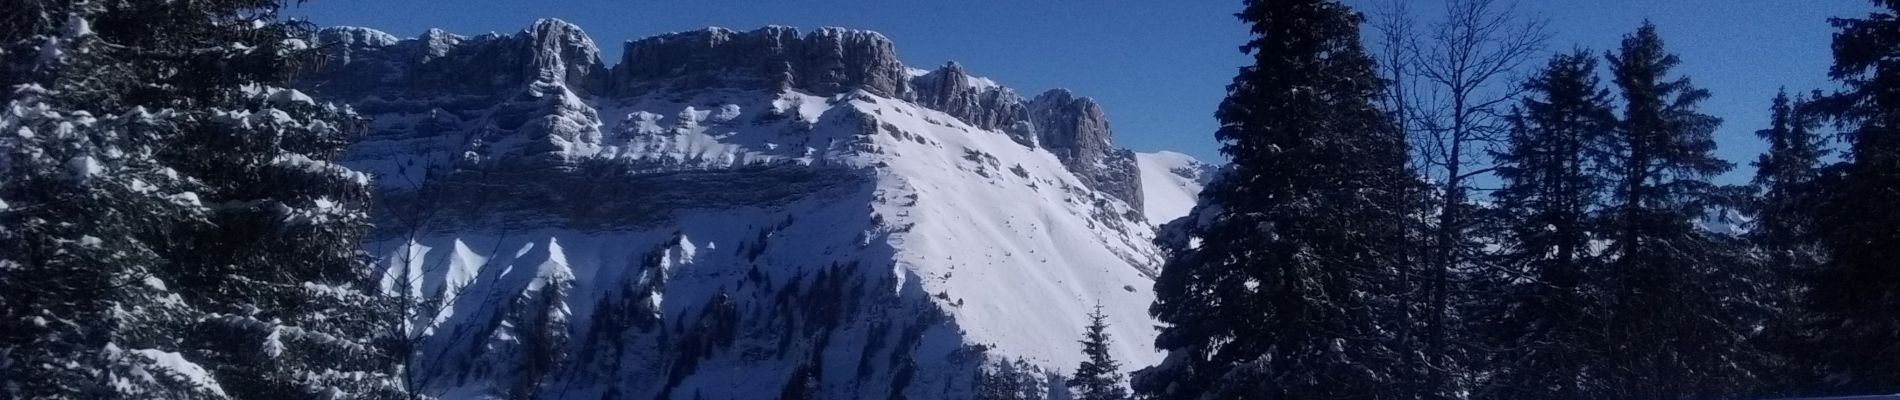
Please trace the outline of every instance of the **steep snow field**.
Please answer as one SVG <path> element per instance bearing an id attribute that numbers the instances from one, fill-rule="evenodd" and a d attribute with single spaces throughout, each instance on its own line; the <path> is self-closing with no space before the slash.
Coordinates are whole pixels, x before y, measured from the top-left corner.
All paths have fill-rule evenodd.
<path id="1" fill-rule="evenodd" d="M 1144 202 L 1144 213 L 1150 222 L 1157 226 L 1187 215 L 1197 203 L 1198 194 L 1212 176 L 1215 167 L 1201 162 L 1185 154 L 1167 151 L 1150 153 L 1136 153 L 1141 176 Z"/>

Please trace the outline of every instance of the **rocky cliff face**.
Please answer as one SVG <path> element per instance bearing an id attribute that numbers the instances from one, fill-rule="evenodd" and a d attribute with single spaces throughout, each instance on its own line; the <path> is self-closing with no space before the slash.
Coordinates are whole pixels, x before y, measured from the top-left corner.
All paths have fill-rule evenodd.
<path id="1" fill-rule="evenodd" d="M 573 25 L 545 19 L 516 34 L 467 37 L 434 31 L 406 40 L 364 28 L 326 28 L 317 38 L 332 53 L 328 64 L 302 86 L 375 117 L 369 136 L 348 155 L 347 165 L 376 175 L 382 204 L 372 251 L 393 276 L 412 276 L 387 289 L 414 293 L 429 306 L 411 322 L 427 329 L 416 367 L 431 392 L 449 398 L 970 398 L 987 375 L 1019 374 L 1051 386 L 1080 360 L 1077 345 L 1088 308 L 1101 303 L 1112 316 L 1117 356 L 1134 368 L 1154 362 L 1148 288 L 1158 258 L 1133 155 L 1116 147 L 1099 105 L 1059 90 L 1027 100 L 952 63 L 931 73 L 905 68 L 882 34 L 833 28 L 803 34 L 784 26 L 741 32 L 715 28 L 630 41 L 619 65 L 603 66 L 591 40 Z"/>
<path id="2" fill-rule="evenodd" d="M 1010 90 L 985 79 L 970 76 L 960 64 L 950 61 L 937 70 L 917 75 L 911 82 L 917 95 L 916 99 L 919 104 L 945 112 L 982 129 L 1004 132 L 1020 144 L 1031 147 L 1037 146 L 1038 140 L 1035 127 L 1028 118 L 1028 109 L 1024 104 L 1023 99 Z"/>
<path id="3" fill-rule="evenodd" d="M 874 32 L 827 28 L 801 36 L 795 28 L 774 26 L 744 33 L 718 28 L 666 35 L 629 42 L 621 64 L 614 69 L 615 95 L 637 95 L 657 90 L 679 91 L 712 88 L 791 89 L 825 97 L 856 89 L 884 97 L 908 100 L 949 114 L 979 128 L 1004 132 L 1024 146 L 1049 148 L 1077 173 L 1089 177 L 1090 184 L 1140 208 L 1141 192 L 1132 153 L 1113 147 L 1111 132 L 1100 107 L 1086 97 L 1077 97 L 1065 90 L 1052 90 L 1028 102 L 1006 87 L 970 75 L 955 61 L 929 73 L 913 73 L 897 60 L 893 45 L 887 38 Z"/>
<path id="4" fill-rule="evenodd" d="M 856 89 L 891 98 L 907 98 L 909 91 L 905 69 L 898 60 L 891 40 L 875 32 L 825 28 L 801 36 L 796 28 L 772 26 L 747 32 L 737 32 L 721 28 L 671 34 L 630 41 L 614 76 L 616 95 L 637 95 L 656 90 L 686 91 L 710 88 L 795 89 L 818 96 L 829 96 Z"/>
<path id="5" fill-rule="evenodd" d="M 1128 202 L 1137 209 L 1141 208 L 1141 184 L 1133 152 L 1113 147 L 1108 122 L 1101 109 L 1092 99 L 1075 96 L 1065 89 L 1053 89 L 1039 95 L 1029 103 L 1028 112 L 1031 122 L 1037 129 L 1038 143 L 1053 153 L 1094 188 L 1104 191 Z"/>
<path id="6" fill-rule="evenodd" d="M 598 92 L 604 87 L 607 70 L 593 41 L 578 27 L 561 20 L 539 20 L 528 29 L 515 35 L 490 34 L 466 37 L 432 29 L 416 39 L 401 40 L 382 32 L 363 28 L 330 28 L 319 31 L 317 41 L 330 46 L 327 63 L 310 82 L 315 90 L 340 97 L 363 97 L 373 95 L 394 98 L 450 94 L 469 96 L 487 96 L 508 93 L 536 82 L 566 86 L 580 93 Z"/>
<path id="7" fill-rule="evenodd" d="M 1093 188 L 1101 190 L 1138 208 L 1142 206 L 1141 185 L 1133 152 L 1114 147 L 1110 128 L 1102 109 L 1092 99 L 1076 96 L 1064 89 L 1052 89 L 1027 101 L 1007 88 L 968 74 L 961 65 L 951 61 L 938 70 L 918 74 L 910 81 L 915 89 L 917 103 L 942 111 L 981 128 L 1005 133 L 1018 143 L 1026 146 L 1045 149 L 1054 154 Z"/>
<path id="8" fill-rule="evenodd" d="M 576 26 L 557 20 L 541 20 L 520 34 L 464 37 L 433 29 L 410 41 L 364 28 L 331 28 L 320 31 L 318 41 L 332 45 L 330 65 L 311 82 L 315 91 L 337 96 L 397 99 L 447 95 L 478 103 L 534 83 L 563 86 L 577 96 L 628 97 L 658 92 L 679 93 L 713 89 L 792 90 L 818 96 L 830 96 L 857 90 L 888 98 L 910 101 L 948 114 L 982 129 L 1004 132 L 1021 145 L 1050 150 L 1089 185 L 1141 209 L 1141 187 L 1133 154 L 1113 146 L 1112 134 L 1103 111 L 1093 100 L 1056 88 L 1029 101 L 987 79 L 974 77 L 953 61 L 928 73 L 917 73 L 901 64 L 889 39 L 875 32 L 826 27 L 805 35 L 792 27 L 772 26 L 746 32 L 717 28 L 663 35 L 627 42 L 621 63 L 610 68 L 602 63 L 595 43 Z M 572 138 L 551 138 L 552 146 L 572 144 Z"/>

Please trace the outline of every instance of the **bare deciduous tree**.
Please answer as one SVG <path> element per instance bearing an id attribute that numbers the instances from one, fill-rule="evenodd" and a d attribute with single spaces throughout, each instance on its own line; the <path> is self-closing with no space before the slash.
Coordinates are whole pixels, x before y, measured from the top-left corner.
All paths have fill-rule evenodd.
<path id="1" fill-rule="evenodd" d="M 1374 43 L 1370 46 L 1377 65 L 1379 77 L 1386 83 L 1380 105 L 1390 118 L 1393 134 L 1409 136 L 1415 129 L 1414 116 L 1416 73 L 1418 43 L 1416 22 L 1411 5 L 1416 0 L 1381 0 L 1373 6 L 1367 25 L 1374 30 Z M 1419 265 L 1413 262 L 1422 258 L 1418 247 L 1408 247 L 1396 279 L 1396 291 L 1400 298 L 1409 300 L 1411 304 L 1398 308 L 1392 318 L 1396 321 L 1394 336 L 1407 375 L 1400 380 L 1415 385 L 1407 391 L 1424 393 L 1423 376 L 1418 369 L 1421 352 L 1417 349 L 1418 311 L 1417 303 L 1421 297 Z M 1432 217 L 1422 208 L 1414 207 L 1411 219 L 1422 223 Z M 1418 157 L 1409 157 L 1409 167 L 1413 170 L 1423 169 Z M 1423 231 L 1414 229 L 1410 234 L 1416 240 L 1424 240 Z M 1407 189 L 1414 192 L 1411 198 L 1423 198 L 1415 192 L 1424 188 L 1416 186 Z"/>
<path id="2" fill-rule="evenodd" d="M 1421 31 L 1413 18 L 1419 16 L 1403 0 L 1385 1 L 1371 21 L 1381 40 L 1378 45 L 1382 72 L 1389 80 L 1386 104 L 1398 127 L 1412 142 L 1414 166 L 1431 181 L 1435 218 L 1420 218 L 1429 221 L 1427 244 L 1418 273 L 1405 280 L 1423 315 L 1414 340 L 1419 340 L 1427 376 L 1423 377 L 1424 394 L 1448 397 L 1454 390 L 1455 356 L 1447 343 L 1456 289 L 1455 270 L 1469 268 L 1470 254 L 1478 250 L 1468 233 L 1473 224 L 1469 215 L 1474 181 L 1494 171 L 1485 154 L 1493 149 L 1508 127 L 1504 110 L 1522 91 L 1517 74 L 1541 53 L 1548 37 L 1545 20 L 1522 14 L 1514 0 L 1444 0 L 1444 9 Z"/>

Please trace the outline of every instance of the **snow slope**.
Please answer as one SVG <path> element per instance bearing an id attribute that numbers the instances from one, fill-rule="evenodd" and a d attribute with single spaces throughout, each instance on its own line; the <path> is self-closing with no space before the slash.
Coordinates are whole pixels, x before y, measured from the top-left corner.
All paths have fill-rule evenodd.
<path id="1" fill-rule="evenodd" d="M 1142 185 L 1144 202 L 1144 214 L 1150 222 L 1158 226 L 1187 215 L 1197 203 L 1200 191 L 1214 174 L 1216 167 L 1199 161 L 1185 154 L 1166 151 L 1149 153 L 1136 153 Z"/>
<path id="2" fill-rule="evenodd" d="M 1060 97 L 1079 112 L 997 124 L 1017 131 L 980 128 L 964 119 L 974 115 L 1013 117 L 1009 112 L 963 110 L 962 117 L 920 105 L 907 81 L 927 76 L 896 63 L 881 34 L 828 28 L 803 36 L 783 26 L 742 33 L 715 28 L 629 42 L 628 59 L 609 69 L 596 58 L 592 40 L 564 22 L 544 20 L 520 34 L 461 37 L 435 31 L 399 42 L 362 27 L 327 29 L 322 37 L 350 62 L 306 83 L 313 91 L 348 100 L 374 120 L 369 137 L 350 154 L 347 165 L 373 174 L 382 190 L 376 239 L 367 246 L 391 272 L 388 290 L 413 292 L 435 306 L 411 323 L 427 329 L 417 366 L 431 392 L 449 398 L 969 398 L 997 363 L 1023 361 L 1041 381 L 1077 366 L 1086 314 L 1098 303 L 1109 313 L 1115 355 L 1129 371 L 1158 362 L 1148 308 L 1158 255 L 1149 221 L 1190 208 L 1197 162 L 1169 153 L 1139 156 L 1141 180 L 1162 179 L 1167 184 L 1141 191 L 1147 211 L 1087 183 L 1132 181 L 1069 159 L 1082 147 L 1024 136 L 1065 128 L 1041 124 L 1070 122 L 1105 130 L 1093 103 Z M 978 80 L 992 103 L 1022 108 L 1013 93 Z M 752 66 L 747 55 L 787 58 Z M 808 65 L 831 68 L 832 75 L 795 70 Z M 1114 160 L 1112 147 L 1088 158 Z M 1107 141 L 1085 129 L 1078 140 Z"/>

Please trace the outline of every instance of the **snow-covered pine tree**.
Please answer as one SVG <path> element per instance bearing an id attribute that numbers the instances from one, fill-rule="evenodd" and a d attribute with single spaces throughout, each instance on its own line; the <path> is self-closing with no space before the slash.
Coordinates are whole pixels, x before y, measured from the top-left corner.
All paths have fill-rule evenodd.
<path id="1" fill-rule="evenodd" d="M 1874 3 L 1886 9 L 1862 19 L 1837 19 L 1832 77 L 1848 89 L 1823 101 L 1828 114 L 1845 127 L 1848 145 L 1841 164 L 1827 179 L 1828 196 L 1819 219 L 1825 257 L 1805 303 L 1815 320 L 1806 330 L 1814 345 L 1812 349 L 1830 380 L 1821 383 L 1843 393 L 1900 393 L 1900 368 L 1893 367 L 1900 361 L 1900 338 L 1900 262 L 1900 180 L 1900 67 L 1891 62 L 1900 49 L 1900 21 L 1895 18 L 1900 1 L 1880 0 Z"/>
<path id="2" fill-rule="evenodd" d="M 203 208 L 190 193 L 194 186 L 155 160 L 160 134 L 170 131 L 172 114 L 125 107 L 100 78 L 75 72 L 110 69 L 110 61 L 99 56 L 105 45 L 86 18 L 98 12 L 97 6 L 78 2 L 8 2 L 5 28 L 0 28 L 0 76 L 7 88 L 7 105 L 0 119 L 0 212 L 0 294 L 0 359 L 0 397 L 58 399 L 121 398 L 217 398 L 223 395 L 199 366 L 181 360 L 178 335 L 197 315 L 168 291 L 162 253 L 177 224 L 196 218 Z"/>
<path id="3" fill-rule="evenodd" d="M 1088 316 L 1091 322 L 1083 339 L 1079 341 L 1083 346 L 1083 352 L 1088 358 L 1080 363 L 1067 384 L 1076 400 L 1125 400 L 1131 398 L 1126 388 L 1122 386 L 1123 375 L 1120 371 L 1120 364 L 1109 354 L 1111 339 L 1106 330 L 1108 326 L 1102 307 L 1098 304 Z"/>
<path id="4" fill-rule="evenodd" d="M 0 181 L 0 294 L 0 370 L 0 397 L 26 399 L 161 398 L 220 398 L 221 394 L 199 366 L 180 360 L 178 332 L 185 330 L 198 314 L 177 300 L 159 273 L 166 265 L 160 250 L 176 223 L 194 218 L 202 208 L 189 196 L 191 185 L 153 160 L 154 142 L 146 134 L 167 129 L 160 116 L 134 110 L 121 115 L 95 114 L 68 94 L 86 85 L 68 78 L 13 85 L 4 114 L 0 114 Z M 43 37 L 45 47 L 76 48 L 87 45 L 84 32 L 67 32 L 65 37 Z M 32 71 L 83 66 L 63 57 L 50 57 Z"/>
<path id="5" fill-rule="evenodd" d="M 1382 84 L 1359 40 L 1359 15 L 1340 3 L 1320 0 L 1247 1 L 1240 16 L 1255 37 L 1243 47 L 1256 61 L 1239 72 L 1215 116 L 1223 123 L 1216 135 L 1232 162 L 1231 174 L 1206 189 L 1203 224 L 1187 228 L 1199 245 L 1173 248 L 1156 283 L 1156 301 L 1150 312 L 1165 324 L 1155 345 L 1170 353 L 1164 363 L 1136 374 L 1135 390 L 1145 396 L 1162 399 L 1237 398 L 1276 399 L 1358 398 L 1379 399 L 1402 397 L 1395 383 L 1401 357 L 1388 341 L 1395 305 L 1391 288 L 1404 255 L 1411 191 L 1418 181 L 1406 168 L 1406 143 L 1375 104 Z"/>
<path id="6" fill-rule="evenodd" d="M 398 398 L 388 372 L 394 368 L 380 350 L 374 278 L 357 246 L 366 227 L 367 178 L 331 163 L 362 124 L 349 110 L 318 103 L 295 91 L 275 88 L 305 62 L 307 26 L 276 19 L 276 1 L 216 0 L 179 3 L 159 1 L 8 1 L 7 26 L 0 31 L 9 104 L 0 126 L 7 153 L 0 161 L 0 268 L 4 268 L 0 363 L 0 389 L 13 398 Z"/>
<path id="7" fill-rule="evenodd" d="M 1492 256 L 1495 273 L 1483 275 L 1479 285 L 1491 299 L 1481 306 L 1481 336 L 1488 339 L 1485 380 L 1477 391 L 1478 398 L 1609 398 L 1599 363 L 1605 355 L 1600 329 L 1605 319 L 1600 264 L 1589 242 L 1596 236 L 1588 221 L 1600 203 L 1605 183 L 1598 175 L 1604 142 L 1614 134 L 1616 121 L 1608 93 L 1600 84 L 1595 56 L 1582 50 L 1554 56 L 1543 70 L 1524 83 L 1525 95 L 1511 117 L 1504 150 L 1496 154 L 1497 174 L 1504 186 L 1493 194 L 1492 222 L 1500 245 Z"/>
<path id="8" fill-rule="evenodd" d="M 1618 398 L 1679 398 L 1741 393 L 1752 383 L 1738 366 L 1749 351 L 1743 348 L 1747 329 L 1741 324 L 1742 308 L 1755 306 L 1746 279 L 1737 245 L 1698 226 L 1717 189 L 1708 179 L 1731 168 L 1731 164 L 1714 156 L 1713 132 L 1721 120 L 1699 112 L 1696 105 L 1710 94 L 1692 85 L 1688 79 L 1668 76 L 1680 59 L 1666 51 L 1654 25 L 1647 23 L 1623 40 L 1620 50 L 1609 56 L 1612 71 L 1626 105 L 1608 168 L 1615 180 L 1613 206 L 1602 215 L 1601 226 L 1609 240 L 1607 274 L 1610 279 L 1611 314 L 1606 335 L 1611 347 L 1607 365 Z"/>

